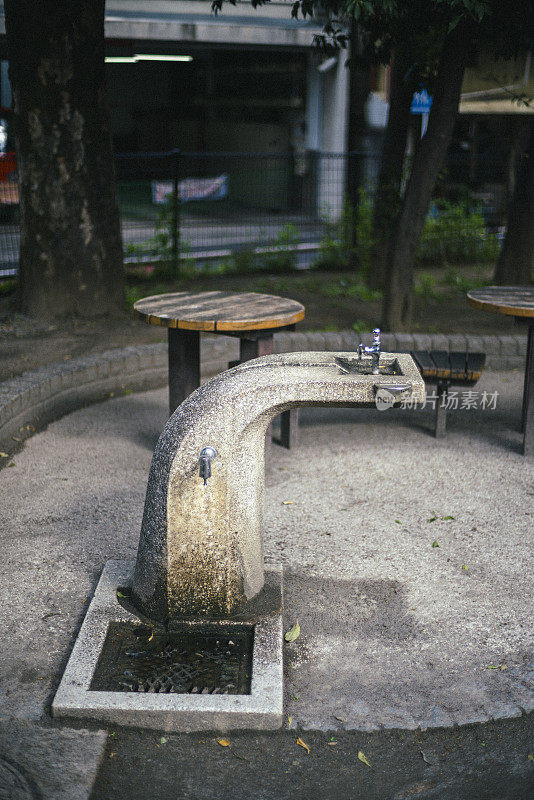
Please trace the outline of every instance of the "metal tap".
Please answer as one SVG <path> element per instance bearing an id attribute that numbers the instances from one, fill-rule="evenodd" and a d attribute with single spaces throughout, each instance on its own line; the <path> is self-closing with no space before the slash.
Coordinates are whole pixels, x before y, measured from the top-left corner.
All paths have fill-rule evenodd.
<path id="1" fill-rule="evenodd" d="M 358 357 L 361 362 L 363 353 L 371 355 L 372 371 L 373 374 L 379 374 L 379 367 L 381 348 L 381 333 L 380 329 L 376 328 L 373 331 L 373 342 L 371 346 L 365 346 L 361 342 L 358 347 Z"/>
<path id="2" fill-rule="evenodd" d="M 207 481 L 211 476 L 211 462 L 217 455 L 217 451 L 212 447 L 209 446 L 202 449 L 200 453 L 199 470 L 199 476 L 204 480 L 204 486 L 207 486 Z"/>

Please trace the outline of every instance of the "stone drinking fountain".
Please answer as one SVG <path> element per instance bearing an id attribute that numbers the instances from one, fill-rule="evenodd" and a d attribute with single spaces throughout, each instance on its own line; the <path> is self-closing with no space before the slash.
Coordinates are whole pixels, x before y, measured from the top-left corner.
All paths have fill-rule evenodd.
<path id="1" fill-rule="evenodd" d="M 276 565 L 263 566 L 264 445 L 267 428 L 273 417 L 290 408 L 305 406 L 374 406 L 378 396 L 421 402 L 425 398 L 423 381 L 410 355 L 380 353 L 379 332 L 375 332 L 374 344 L 355 353 L 302 352 L 260 357 L 217 375 L 189 396 L 170 418 L 159 439 L 150 468 L 137 562 L 111 561 L 106 564 L 52 706 L 54 717 L 68 716 L 175 731 L 240 728 L 279 728 L 282 723 L 283 704 L 282 633 L 282 573 Z"/>

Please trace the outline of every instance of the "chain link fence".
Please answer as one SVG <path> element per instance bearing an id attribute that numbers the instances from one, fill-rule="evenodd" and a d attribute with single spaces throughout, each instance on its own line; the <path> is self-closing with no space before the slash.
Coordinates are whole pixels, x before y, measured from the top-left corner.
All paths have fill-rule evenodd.
<path id="1" fill-rule="evenodd" d="M 294 253 L 297 266 L 305 267 L 313 260 L 325 236 L 336 236 L 336 224 L 342 219 L 347 187 L 352 183 L 363 187 L 369 197 L 373 195 L 379 168 L 379 156 L 360 153 L 335 154 L 306 151 L 288 154 L 228 152 L 173 152 L 117 154 L 115 158 L 119 209 L 126 264 L 175 263 L 184 258 L 207 264 L 241 253 L 267 254 L 284 250 Z M 439 180 L 438 193 L 453 200 L 469 195 L 478 205 L 488 227 L 502 230 L 506 201 L 502 165 L 488 164 L 480 159 L 450 156 Z M 0 278 L 16 275 L 19 255 L 18 188 L 16 183 L 4 182 L 0 187 Z M 479 179 L 490 174 L 495 176 L 494 181 L 484 183 Z M 471 187 L 478 182 L 480 191 L 474 192 Z"/>
<path id="2" fill-rule="evenodd" d="M 135 263 L 184 257 L 203 261 L 223 258 L 240 251 L 266 252 L 282 248 L 295 250 L 303 261 L 316 250 L 328 223 L 339 218 L 342 210 L 347 164 L 346 156 L 305 152 L 299 155 L 262 153 L 189 153 L 173 151 L 165 154 L 119 155 L 116 159 L 119 204 L 126 263 Z"/>

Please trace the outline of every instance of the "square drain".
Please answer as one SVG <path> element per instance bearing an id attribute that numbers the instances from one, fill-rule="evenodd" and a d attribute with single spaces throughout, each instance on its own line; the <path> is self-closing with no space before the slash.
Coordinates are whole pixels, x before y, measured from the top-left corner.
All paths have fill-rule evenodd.
<path id="1" fill-rule="evenodd" d="M 279 729 L 283 723 L 282 598 L 282 571 L 271 566 L 265 571 L 265 588 L 250 605 L 249 615 L 220 622 L 193 620 L 172 624 L 168 633 L 154 631 L 117 602 L 117 589 L 127 589 L 132 585 L 135 561 L 109 561 L 105 566 L 52 704 L 52 715 L 57 718 L 73 718 L 177 732 L 242 729 Z"/>
<path id="2" fill-rule="evenodd" d="M 222 625 L 208 625 L 197 628 L 190 626 L 175 626 L 168 632 L 155 631 L 147 626 L 113 621 L 109 626 L 103 648 L 90 687 L 90 691 L 99 691 L 198 694 L 250 694 L 254 627 L 249 625 L 232 630 Z"/>

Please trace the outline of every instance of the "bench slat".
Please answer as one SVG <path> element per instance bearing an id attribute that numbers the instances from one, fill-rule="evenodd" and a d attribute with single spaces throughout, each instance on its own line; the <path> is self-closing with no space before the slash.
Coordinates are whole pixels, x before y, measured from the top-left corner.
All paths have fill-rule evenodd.
<path id="1" fill-rule="evenodd" d="M 462 382 L 466 380 L 466 352 L 451 351 L 449 355 L 451 370 L 451 380 L 458 380 Z"/>
<path id="2" fill-rule="evenodd" d="M 467 380 L 475 383 L 480 379 L 485 363 L 486 357 L 485 353 L 468 353 L 467 357 L 466 374 Z"/>
<path id="3" fill-rule="evenodd" d="M 420 370 L 423 378 L 426 379 L 435 378 L 437 375 L 437 369 L 428 351 L 413 351 L 411 354 Z"/>
<path id="4" fill-rule="evenodd" d="M 447 351 L 430 351 L 430 355 L 436 366 L 437 370 L 436 374 L 438 379 L 450 379 L 451 375 L 451 368 L 449 354 Z"/>

